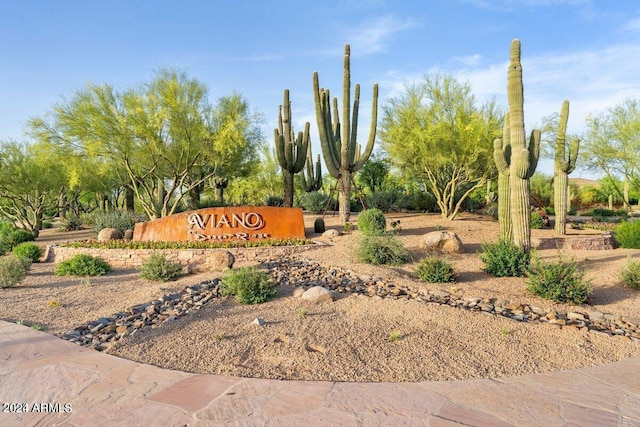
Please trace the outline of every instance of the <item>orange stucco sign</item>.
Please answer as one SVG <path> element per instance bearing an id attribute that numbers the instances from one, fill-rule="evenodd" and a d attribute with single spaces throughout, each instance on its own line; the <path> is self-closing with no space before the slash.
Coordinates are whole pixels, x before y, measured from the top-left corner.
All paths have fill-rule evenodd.
<path id="1" fill-rule="evenodd" d="M 173 215 L 155 220 L 135 224 L 133 240 L 144 241 L 220 241 L 305 238 L 305 230 L 302 209 L 298 208 L 268 207 L 225 207 L 221 208 L 209 208 L 186 212 Z"/>

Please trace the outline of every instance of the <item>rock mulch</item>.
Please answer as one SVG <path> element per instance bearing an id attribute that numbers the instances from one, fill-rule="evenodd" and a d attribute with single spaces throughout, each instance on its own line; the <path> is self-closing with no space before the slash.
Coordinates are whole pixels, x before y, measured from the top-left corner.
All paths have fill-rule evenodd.
<path id="1" fill-rule="evenodd" d="M 605 313 L 593 310 L 561 312 L 495 298 L 480 298 L 464 296 L 460 290 L 427 289 L 423 286 L 398 286 L 382 278 L 357 274 L 341 267 L 326 267 L 315 261 L 292 256 L 262 261 L 270 276 L 281 286 L 289 286 L 306 290 L 319 286 L 340 294 L 360 294 L 376 299 L 413 299 L 424 303 L 445 305 L 493 316 L 501 316 L 519 322 L 546 323 L 551 325 L 596 331 L 604 334 L 624 336 L 640 342 L 640 319 Z M 164 322 L 171 322 L 193 311 L 198 310 L 213 299 L 221 297 L 220 278 L 187 287 L 181 292 L 166 295 L 156 300 L 134 306 L 124 312 L 90 322 L 60 336 L 64 339 L 101 351 L 118 341 L 141 330 L 160 327 Z"/>

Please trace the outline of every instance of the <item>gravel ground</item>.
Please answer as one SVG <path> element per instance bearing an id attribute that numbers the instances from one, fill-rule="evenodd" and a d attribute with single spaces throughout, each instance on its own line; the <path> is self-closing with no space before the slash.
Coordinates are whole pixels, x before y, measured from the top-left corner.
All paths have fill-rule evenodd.
<path id="1" fill-rule="evenodd" d="M 109 350 L 111 354 L 145 363 L 183 371 L 267 378 L 344 381 L 410 381 L 491 378 L 590 366 L 640 356 L 640 343 L 627 338 L 545 324 L 524 323 L 444 306 L 407 301 L 342 295 L 332 304 L 309 304 L 291 296 L 293 287 L 281 285 L 277 299 L 260 305 L 244 306 L 225 298 L 211 302 L 199 311 L 157 328 L 124 339 Z M 483 241 L 495 239 L 498 231 L 497 222 L 488 217 L 465 215 L 452 223 L 432 214 L 396 214 L 387 218 L 400 220 L 402 241 L 413 253 L 416 260 L 425 255 L 417 248 L 420 236 L 440 226 L 457 234 L 465 244 L 466 253 L 447 257 L 459 274 L 458 282 L 452 285 L 469 297 L 498 298 L 562 311 L 595 309 L 602 312 L 640 318 L 640 293 L 620 286 L 617 274 L 629 257 L 640 260 L 640 251 L 620 249 L 609 251 L 563 251 L 566 258 L 574 257 L 594 283 L 593 304 L 590 308 L 556 304 L 527 293 L 525 278 L 494 278 L 482 272 L 477 254 Z M 52 264 L 34 264 L 30 274 L 19 287 L 0 290 L 0 319 L 42 325 L 45 331 L 58 335 L 81 324 L 182 289 L 186 286 L 217 277 L 211 274 L 190 275 L 173 282 L 158 284 L 138 279 L 136 271 L 118 270 L 104 277 L 85 279 L 54 276 Z M 326 266 L 342 266 L 357 273 L 381 277 L 388 282 L 446 290 L 450 285 L 418 284 L 414 272 L 417 262 L 398 267 L 376 267 L 355 262 L 355 250 L 359 233 L 355 232 L 326 241 L 331 245 L 306 252 L 300 256 L 317 260 Z M 64 234 L 46 230 L 38 240 L 41 244 L 86 237 L 87 231 Z M 308 237 L 324 239 L 312 233 L 315 216 L 305 216 Z M 543 259 L 557 259 L 558 250 L 543 250 L 536 253 Z M 326 224 L 331 228 L 341 229 L 337 217 L 328 216 Z M 553 230 L 533 230 L 533 236 L 553 236 Z M 262 328 L 251 323 L 257 316 L 267 321 Z M 570 230 L 569 237 L 590 232 Z M 60 303 L 61 307 L 49 307 L 51 301 Z"/>

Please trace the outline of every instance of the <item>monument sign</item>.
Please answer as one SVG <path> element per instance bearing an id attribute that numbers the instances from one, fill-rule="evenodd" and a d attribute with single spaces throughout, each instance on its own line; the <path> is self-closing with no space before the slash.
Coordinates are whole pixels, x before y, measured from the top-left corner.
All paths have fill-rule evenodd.
<path id="1" fill-rule="evenodd" d="M 133 241 L 206 241 L 210 242 L 223 241 L 249 241 L 267 239 L 305 238 L 305 232 L 302 208 L 266 207 L 252 207 L 231 207 L 209 208 L 180 213 L 154 220 L 135 224 Z"/>

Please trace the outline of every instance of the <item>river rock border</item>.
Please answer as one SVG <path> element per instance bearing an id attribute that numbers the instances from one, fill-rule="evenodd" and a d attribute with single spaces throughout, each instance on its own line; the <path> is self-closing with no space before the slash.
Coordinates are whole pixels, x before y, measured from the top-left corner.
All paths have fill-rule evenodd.
<path id="1" fill-rule="evenodd" d="M 640 342 L 640 319 L 631 317 L 603 313 L 595 310 L 563 312 L 495 298 L 480 298 L 465 296 L 459 291 L 455 292 L 411 286 L 396 286 L 393 282 L 377 277 L 357 274 L 341 267 L 326 267 L 315 261 L 289 255 L 275 259 L 271 258 L 262 261 L 272 279 L 280 285 L 306 289 L 316 286 L 321 286 L 338 293 L 362 295 L 376 299 L 412 299 L 422 303 L 444 305 L 494 316 L 501 316 L 515 321 L 554 325 L 558 327 L 567 327 L 615 336 L 625 337 Z M 219 278 L 187 287 L 181 292 L 166 295 L 156 300 L 134 306 L 125 311 L 87 323 L 61 335 L 63 339 L 102 351 L 121 339 L 148 329 L 160 327 L 164 322 L 172 322 L 194 310 L 198 310 L 212 300 L 221 297 Z"/>

